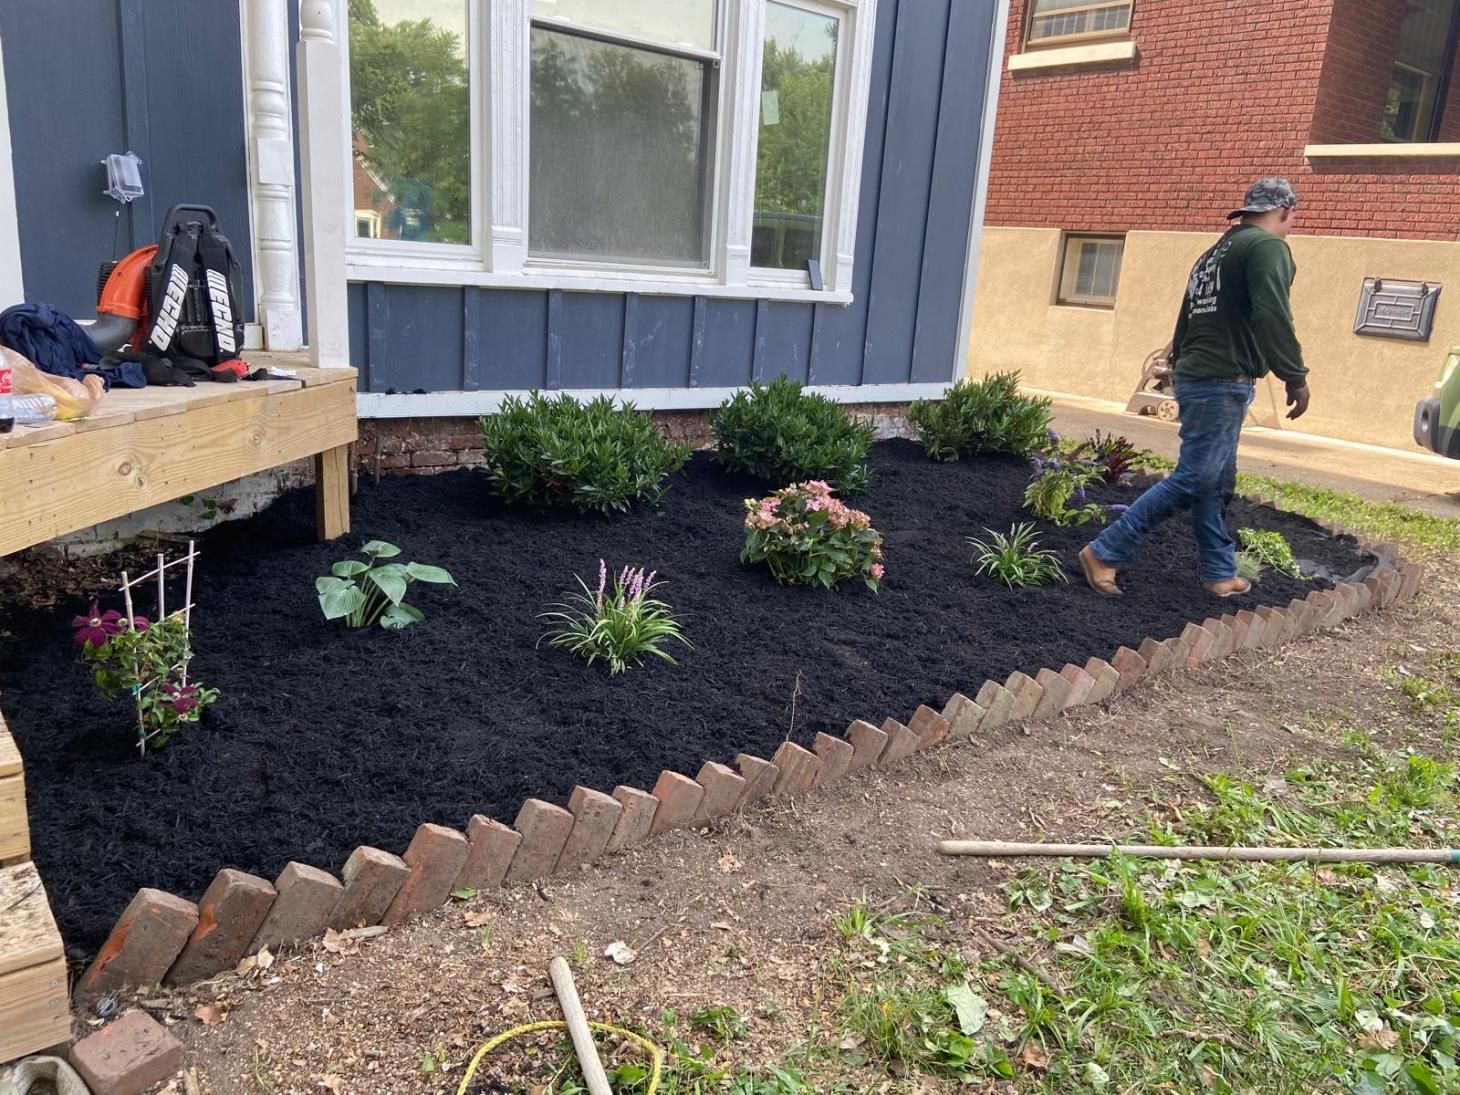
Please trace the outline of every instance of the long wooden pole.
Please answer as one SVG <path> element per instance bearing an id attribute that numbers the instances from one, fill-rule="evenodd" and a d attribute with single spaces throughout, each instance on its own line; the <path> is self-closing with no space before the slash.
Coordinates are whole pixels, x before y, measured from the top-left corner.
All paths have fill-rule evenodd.
<path id="1" fill-rule="evenodd" d="M 576 990 L 569 965 L 563 957 L 555 957 L 550 964 L 550 976 L 567 1024 L 571 1040 L 590 1095 L 614 1095 L 597 1052 L 583 1007 Z"/>
<path id="2" fill-rule="evenodd" d="M 1330 848 L 1186 846 L 1032 843 L 965 840 L 943 840 L 937 850 L 944 855 L 998 858 L 1030 856 L 1083 858 L 1103 858 L 1118 854 L 1131 857 L 1179 860 L 1234 860 L 1254 862 L 1375 863 L 1407 863 L 1460 864 L 1460 849 L 1389 848 L 1375 849 Z"/>

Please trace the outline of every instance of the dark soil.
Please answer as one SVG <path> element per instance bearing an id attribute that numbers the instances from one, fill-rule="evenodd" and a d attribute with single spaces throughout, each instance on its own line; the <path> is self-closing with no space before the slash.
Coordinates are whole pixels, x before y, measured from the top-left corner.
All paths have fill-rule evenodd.
<path id="1" fill-rule="evenodd" d="M 574 784 L 650 786 L 663 767 L 693 774 L 706 759 L 727 761 L 742 750 L 769 756 L 787 736 L 802 743 L 857 719 L 908 718 L 915 708 L 1019 669 L 1032 673 L 1181 631 L 1186 621 L 1262 603 L 1283 604 L 1314 586 L 1269 573 L 1251 598 L 1219 603 L 1199 586 L 1188 525 L 1179 519 L 1160 529 L 1123 580 L 1128 596 L 1107 602 L 1085 588 L 1072 559 L 1090 529 L 1044 529 L 1043 542 L 1066 558 L 1072 584 L 1017 592 L 975 576 L 964 537 L 1019 520 L 1028 467 L 1008 458 L 933 464 L 910 442 L 888 442 L 873 449 L 873 489 L 857 501 L 886 538 L 888 573 L 880 595 L 850 583 L 835 593 L 777 587 L 764 571 L 738 566 L 744 497 L 765 492 L 696 455 L 659 506 L 617 518 L 530 515 L 500 508 L 477 472 L 386 479 L 356 496 L 350 548 L 376 537 L 401 545 L 403 558 L 447 567 L 461 588 L 416 586 L 410 598 L 429 618 L 404 632 L 347 632 L 320 620 L 312 582 L 348 551 L 312 542 L 313 493 L 295 492 L 258 517 L 222 526 L 203 539 L 194 620 L 197 676 L 224 693 L 200 726 L 145 761 L 134 750 L 127 707 L 99 699 L 74 655 L 68 622 L 82 602 L 11 610 L 0 640 L 4 711 L 25 758 L 34 853 L 72 953 L 94 950 L 138 886 L 153 886 L 196 898 L 221 866 L 273 876 L 292 858 L 334 869 L 361 843 L 400 851 L 423 820 L 460 826 L 477 811 L 510 821 L 526 796 L 563 802 Z M 617 677 L 537 642 L 544 629 L 536 615 L 595 573 L 600 560 L 656 568 L 695 648 Z M 1231 524 L 1282 530 L 1300 557 L 1343 575 L 1364 562 L 1351 543 L 1332 540 L 1303 519 L 1235 502 Z M 1130 500 L 1136 488 L 1110 488 L 1103 500 Z"/>

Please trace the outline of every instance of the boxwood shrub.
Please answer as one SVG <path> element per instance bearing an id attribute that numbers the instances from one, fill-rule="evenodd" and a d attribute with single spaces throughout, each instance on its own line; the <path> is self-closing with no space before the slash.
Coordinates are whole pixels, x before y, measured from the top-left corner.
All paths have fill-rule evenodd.
<path id="1" fill-rule="evenodd" d="M 940 401 L 918 400 L 909 407 L 908 418 L 930 458 L 947 461 L 956 460 L 959 456 L 983 453 L 1007 453 L 1025 457 L 1050 445 L 1051 400 L 1020 394 L 1018 372 L 994 374 L 976 381 L 959 380 Z"/>
<path id="2" fill-rule="evenodd" d="M 626 511 L 635 500 L 656 501 L 666 490 L 668 477 L 683 466 L 691 452 L 690 445 L 670 442 L 656 430 L 649 416 L 628 405 L 618 406 L 606 395 L 585 404 L 567 396 L 548 397 L 534 391 L 525 399 L 508 396 L 497 415 L 480 417 L 486 471 L 494 492 L 506 502 L 541 509 L 564 507 L 606 513 Z"/>
<path id="3" fill-rule="evenodd" d="M 709 416 L 709 423 L 716 439 L 718 460 L 728 469 L 745 472 L 778 487 L 801 480 L 823 480 L 842 493 L 854 493 L 867 489 L 869 474 L 865 462 L 874 434 L 872 424 L 853 419 L 840 405 L 825 397 L 805 392 L 802 384 L 781 375 L 768 385 L 754 384 L 731 397 Z"/>

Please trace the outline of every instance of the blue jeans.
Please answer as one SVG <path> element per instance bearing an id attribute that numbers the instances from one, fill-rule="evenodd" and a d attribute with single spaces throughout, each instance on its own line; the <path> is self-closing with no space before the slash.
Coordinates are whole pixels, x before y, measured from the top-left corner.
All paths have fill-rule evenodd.
<path id="1" fill-rule="evenodd" d="M 1255 391 L 1251 384 L 1221 380 L 1177 380 L 1174 388 L 1180 416 L 1180 455 L 1174 472 L 1149 489 L 1090 545 L 1094 555 L 1107 565 L 1119 567 L 1130 559 L 1153 528 L 1183 509 L 1191 509 L 1201 579 L 1208 582 L 1224 581 L 1236 575 L 1235 545 L 1227 530 L 1224 510 L 1235 488 L 1237 452 L 1241 428 Z"/>

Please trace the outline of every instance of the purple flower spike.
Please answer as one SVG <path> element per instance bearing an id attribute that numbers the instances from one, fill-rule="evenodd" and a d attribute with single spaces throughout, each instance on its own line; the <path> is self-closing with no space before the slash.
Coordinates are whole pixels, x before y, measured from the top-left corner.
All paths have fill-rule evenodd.
<path id="1" fill-rule="evenodd" d="M 596 607 L 601 612 L 603 603 L 603 599 L 606 587 L 607 576 L 606 561 L 601 558 L 600 561 L 599 580 L 596 601 Z"/>

